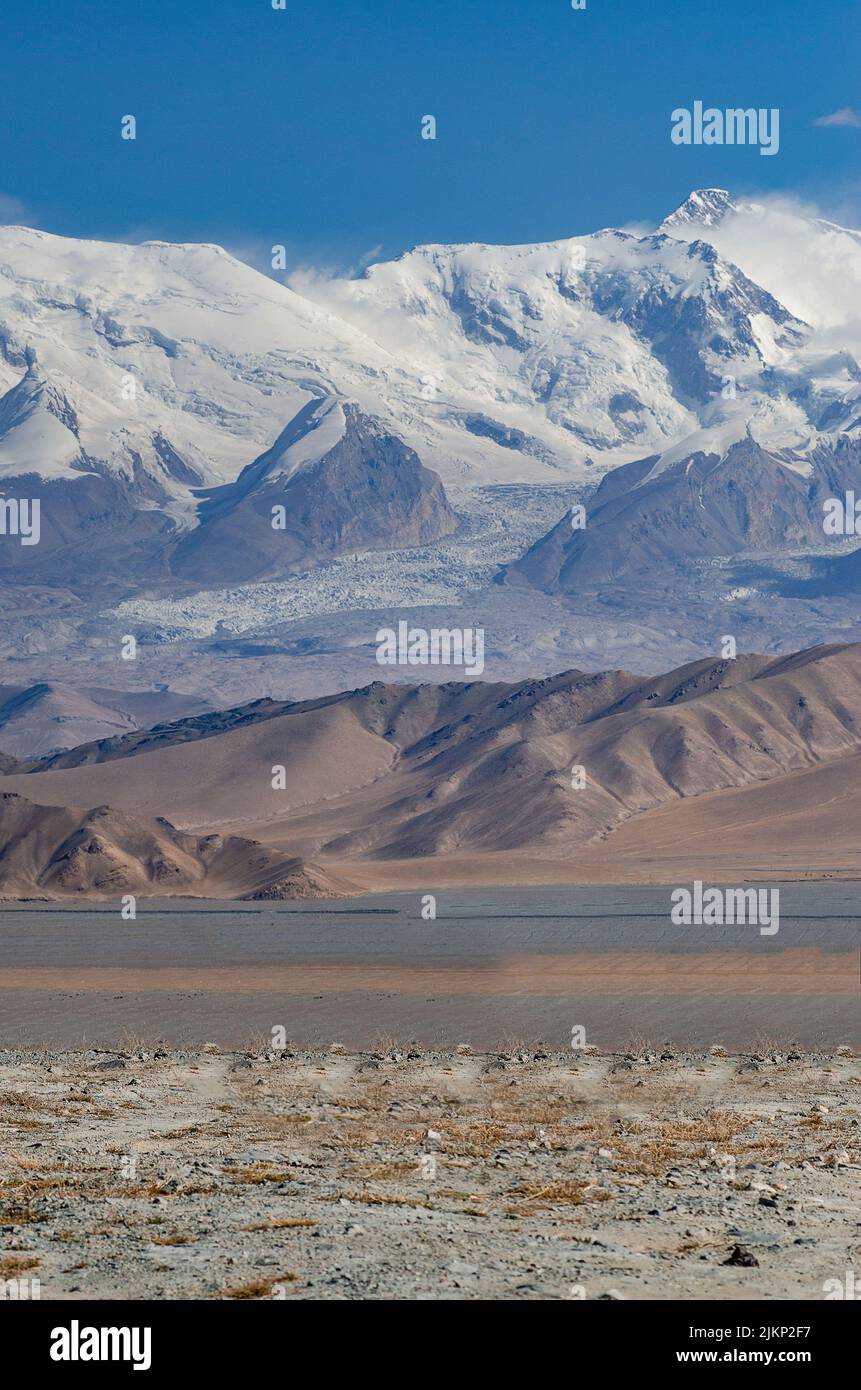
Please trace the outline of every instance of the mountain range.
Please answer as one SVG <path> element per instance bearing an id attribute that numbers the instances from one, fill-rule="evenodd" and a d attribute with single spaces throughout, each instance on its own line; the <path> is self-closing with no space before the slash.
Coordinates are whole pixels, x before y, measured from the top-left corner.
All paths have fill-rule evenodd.
<path id="1" fill-rule="evenodd" d="M 603 872 L 677 875 L 700 876 L 731 841 L 733 876 L 770 871 L 787 857 L 794 871 L 858 871 L 856 836 L 861 758 L 861 645 L 830 645 L 775 659 L 758 656 L 699 661 L 650 679 L 620 670 L 566 673 L 517 683 L 382 684 L 296 704 L 266 700 L 215 715 L 193 716 L 148 732 L 117 735 L 53 757 L 10 765 L 0 779 L 5 818 L 0 839 L 0 892 L 49 894 L 190 891 L 226 896 L 307 894 L 396 885 L 434 888 L 459 871 L 473 881 L 573 882 Z M 661 827 L 661 853 L 651 841 L 654 823 Z"/>
<path id="2" fill-rule="evenodd" d="M 203 583 L 218 577 L 193 559 L 238 508 L 234 535 L 282 480 L 289 485 L 345 433 L 353 442 L 359 470 L 349 480 L 358 500 L 369 460 L 383 477 L 394 438 L 403 440 L 391 473 L 424 465 L 452 484 L 593 480 L 619 464 L 651 458 L 649 479 L 699 455 L 721 459 L 739 441 L 752 440 L 779 465 L 804 475 L 818 449 L 856 432 L 861 411 L 861 373 L 849 349 L 840 350 L 712 244 L 725 221 L 757 223 L 757 204 L 737 204 L 721 189 L 693 195 L 650 236 L 614 230 L 536 246 L 425 246 L 368 269 L 357 279 L 310 282 L 319 302 L 250 269 L 216 246 L 149 243 L 133 246 L 76 241 L 22 228 L 3 228 L 0 245 L 0 477 L 7 496 L 42 488 L 45 539 L 36 556 L 4 543 L 0 556 L 37 575 L 47 553 L 61 543 L 85 573 L 105 571 L 121 552 L 132 570 L 157 579 L 165 541 L 179 539 L 178 570 Z M 391 510 L 390 548 L 414 545 L 452 528 L 447 515 L 418 526 Z M 284 500 L 295 522 L 286 566 L 318 557 L 301 503 Z M 357 549 L 375 544 L 374 524 L 357 519 L 342 540 Z M 835 228 L 844 256 L 861 265 L 861 236 Z M 249 579 L 259 578 L 253 543 L 245 563 L 233 563 Z M 809 223 L 811 252 L 825 239 L 828 224 Z M 96 531 L 101 539 L 97 554 L 81 545 Z M 326 469 L 316 468 L 314 487 L 326 490 Z M 326 525 L 326 555 L 339 549 Z"/>
<path id="3" fill-rule="evenodd" d="M 200 699 L 163 690 L 148 691 L 119 691 L 87 687 L 76 688 L 57 682 L 41 682 L 32 686 L 0 685 L 0 748 L 13 757 L 46 756 L 94 739 L 107 738 L 150 726 L 161 720 L 202 712 L 208 708 Z"/>
<path id="4" fill-rule="evenodd" d="M 132 688 L 221 708 L 255 698 L 322 694 L 366 682 L 374 630 L 425 608 L 429 620 L 484 626 L 492 679 L 606 665 L 609 656 L 644 670 L 714 653 L 723 632 L 772 656 L 823 640 L 859 638 L 857 537 L 825 534 L 823 504 L 858 485 L 861 401 L 861 235 L 807 212 L 698 189 L 654 230 L 601 229 L 589 235 L 525 246 L 424 245 L 351 278 L 298 272 L 281 284 L 213 245 L 87 243 L 25 228 L 0 228 L 0 679 L 13 688 L 107 689 L 109 703 L 130 686 L 117 654 L 124 634 L 134 635 L 143 653 Z M 46 723 L 0 733 L 0 749 L 13 756 L 42 754 L 81 741 L 56 735 L 46 708 Z M 21 544 L 15 508 L 39 501 L 39 544 Z M 169 701 L 150 720 L 164 723 L 178 711 Z M 582 506 L 585 525 L 572 527 L 571 503 Z"/>

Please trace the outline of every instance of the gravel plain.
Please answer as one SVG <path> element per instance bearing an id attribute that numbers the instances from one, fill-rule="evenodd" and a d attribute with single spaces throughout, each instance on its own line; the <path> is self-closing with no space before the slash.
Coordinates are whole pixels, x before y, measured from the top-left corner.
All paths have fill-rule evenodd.
<path id="1" fill-rule="evenodd" d="M 5 1051 L 0 1061 L 0 1279 L 37 1280 L 41 1299 L 674 1299 L 821 1300 L 861 1267 L 861 1058 L 847 1046 L 815 1054 L 767 1040 L 747 1055 L 683 1051 L 664 1043 L 632 1042 L 626 1052 L 555 1052 L 511 1038 L 495 1052 L 433 1051 L 383 1038 L 373 1051 L 272 1049 L 262 1040 L 241 1051 L 223 1052 L 214 1044 L 183 1052 L 138 1040 L 117 1051 Z"/>

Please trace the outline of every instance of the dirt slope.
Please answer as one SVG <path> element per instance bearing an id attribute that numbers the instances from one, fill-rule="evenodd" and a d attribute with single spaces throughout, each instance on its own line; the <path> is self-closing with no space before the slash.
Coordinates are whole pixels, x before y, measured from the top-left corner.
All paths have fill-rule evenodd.
<path id="1" fill-rule="evenodd" d="M 137 819 L 103 806 L 87 811 L 71 807 L 39 806 L 13 793 L 0 793 L 0 895 L 11 897 L 34 896 L 52 897 L 139 894 L 148 896 L 183 893 L 220 897 L 283 897 L 340 896 L 346 885 L 317 867 L 240 837 L 215 835 L 197 837 L 181 834 L 165 819 Z"/>

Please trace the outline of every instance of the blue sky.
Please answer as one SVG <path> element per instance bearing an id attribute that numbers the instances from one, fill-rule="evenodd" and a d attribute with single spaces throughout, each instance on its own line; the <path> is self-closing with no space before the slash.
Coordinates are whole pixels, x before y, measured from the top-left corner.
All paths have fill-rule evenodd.
<path id="1" fill-rule="evenodd" d="M 287 245 L 291 262 L 348 267 L 370 252 L 388 256 L 420 241 L 531 241 L 574 235 L 602 226 L 657 221 L 694 187 L 720 185 L 741 193 L 783 190 L 816 201 L 829 213 L 861 221 L 861 129 L 849 125 L 815 126 L 815 119 L 846 107 L 861 112 L 861 5 L 855 0 L 588 0 L 586 11 L 573 11 L 569 0 L 289 0 L 283 12 L 260 0 L 2 0 L 0 220 L 32 222 L 56 232 L 79 236 L 217 241 L 252 257 L 278 241 Z M 712 106 L 780 107 L 780 153 L 771 159 L 748 147 L 677 147 L 670 142 L 670 111 L 699 99 Z M 420 139 L 420 118 L 429 113 L 438 119 L 437 141 Z M 120 120 L 127 113 L 137 117 L 137 141 L 120 140 Z"/>

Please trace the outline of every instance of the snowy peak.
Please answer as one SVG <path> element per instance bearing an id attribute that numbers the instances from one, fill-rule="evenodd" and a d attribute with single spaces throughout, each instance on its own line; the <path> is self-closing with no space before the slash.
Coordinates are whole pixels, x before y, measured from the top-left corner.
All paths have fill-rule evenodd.
<path id="1" fill-rule="evenodd" d="M 710 439 L 690 440 L 658 459 L 644 459 L 621 467 L 605 477 L 590 500 L 586 526 L 567 515 L 507 571 L 508 578 L 554 594 L 597 593 L 606 585 L 668 584 L 685 571 L 696 587 L 702 583 L 702 561 L 719 564 L 731 557 L 778 556 L 783 560 L 823 546 L 823 499 L 840 496 L 853 488 L 861 459 L 861 444 L 844 436 L 831 446 L 822 441 L 809 456 L 791 449 L 766 449 L 749 431 L 738 439 L 731 430 L 722 441 L 716 429 Z"/>
<path id="2" fill-rule="evenodd" d="M 384 351 L 323 308 L 215 247 L 151 242 L 138 245 L 78 241 L 26 229 L 0 228 L 0 390 L 16 384 L 34 355 L 50 380 L 66 382 L 79 419 L 81 447 L 87 455 L 128 479 L 139 466 L 156 476 L 163 473 L 155 440 L 169 441 L 174 479 L 185 469 L 196 475 L 192 482 L 213 486 L 229 482 L 311 395 L 358 385 L 387 364 Z M 176 517 L 194 510 L 182 488 L 167 483 Z"/>
<path id="3" fill-rule="evenodd" d="M 346 429 L 344 406 L 338 397 L 328 395 L 310 400 L 296 415 L 281 432 L 272 447 L 241 472 L 237 482 L 237 489 L 247 492 L 264 478 L 272 479 L 279 477 L 286 482 L 300 470 L 311 466 L 329 453 L 343 436 Z"/>
<path id="4" fill-rule="evenodd" d="M 682 204 L 660 224 L 659 231 L 672 234 L 675 229 L 693 223 L 708 227 L 718 225 L 727 214 L 738 211 L 738 207 L 727 190 L 715 188 L 693 190 Z"/>
<path id="5" fill-rule="evenodd" d="M 823 219 L 794 199 L 774 197 L 763 202 L 724 199 L 724 190 L 704 190 L 694 194 L 660 226 L 659 230 L 687 242 L 702 240 L 713 246 L 721 258 L 739 267 L 746 276 L 811 327 L 822 343 L 821 351 L 839 349 L 861 357 L 861 233 Z"/>
<path id="6" fill-rule="evenodd" d="M 50 383 L 43 372 L 32 361 L 24 376 L 0 400 L 0 476 L 11 477 L 35 473 L 43 477 L 75 477 L 75 471 L 70 465 L 79 460 L 81 453 L 77 414 L 65 394 Z"/>
<path id="7" fill-rule="evenodd" d="M 644 237 L 609 230 L 553 243 L 518 246 L 460 245 L 419 247 L 393 262 L 372 266 L 361 279 L 324 286 L 325 301 L 352 323 L 369 331 L 395 356 L 415 362 L 417 379 L 444 387 L 428 395 L 427 428 L 455 425 L 470 430 L 477 419 L 481 437 L 497 442 L 499 459 L 512 440 L 522 440 L 521 454 L 551 461 L 570 474 L 598 452 L 611 466 L 664 446 L 697 427 L 700 413 L 711 406 L 726 373 L 746 378 L 749 389 L 774 390 L 761 376 L 765 369 L 783 364 L 805 339 L 805 325 L 703 239 L 690 242 L 659 233 Z"/>
<path id="8" fill-rule="evenodd" d="M 77 436 L 78 432 L 78 423 L 76 414 L 65 394 L 50 383 L 47 377 L 33 360 L 20 381 L 6 393 L 0 402 L 0 431 L 5 431 L 18 425 L 38 410 L 45 409 Z"/>
<path id="9" fill-rule="evenodd" d="M 360 438 L 372 454 L 375 439 L 382 442 L 393 437 L 380 420 L 364 412 L 357 402 L 333 395 L 311 400 L 282 431 L 272 448 L 240 475 L 240 482 L 265 462 L 265 466 L 258 475 L 288 483 L 301 472 L 308 472 L 329 457 L 348 434 L 354 440 Z"/>
<path id="10" fill-rule="evenodd" d="M 661 233 L 647 238 L 622 237 L 619 233 L 602 233 L 591 240 L 603 243 L 601 260 L 587 262 L 582 279 L 594 310 L 627 324 L 640 340 L 644 340 L 668 371 L 675 394 L 689 405 L 708 406 L 726 373 L 753 375 L 758 390 L 768 389 L 759 378 L 763 368 L 782 360 L 807 337 L 806 325 L 792 316 L 776 299 L 748 278 L 738 267 L 722 259 L 711 245 L 701 239 L 679 244 Z"/>
<path id="11" fill-rule="evenodd" d="M 664 449 L 700 427 L 726 372 L 745 380 L 745 389 L 772 397 L 784 388 L 767 371 L 805 373 L 803 315 L 717 239 L 737 205 L 723 189 L 695 190 L 654 236 L 640 237 L 614 231 L 525 246 L 425 245 L 370 268 L 356 281 L 297 275 L 299 293 L 243 265 L 219 247 L 150 242 L 135 246 L 76 241 L 24 229 L 0 228 L 0 384 L 13 385 L 34 353 L 51 381 L 62 383 L 78 417 L 80 450 L 92 463 L 153 494 L 178 528 L 195 525 L 193 488 L 232 485 L 251 460 L 274 448 L 264 467 L 290 471 L 294 464 L 291 437 L 277 437 L 311 399 L 344 398 L 395 433 L 446 481 L 462 483 L 556 482 Z M 336 427 L 315 409 L 316 434 Z"/>

